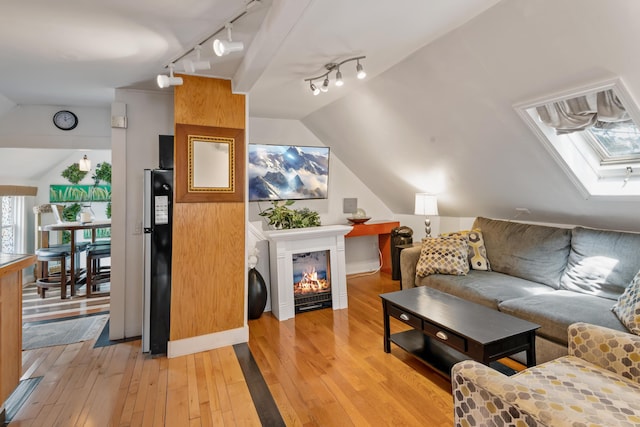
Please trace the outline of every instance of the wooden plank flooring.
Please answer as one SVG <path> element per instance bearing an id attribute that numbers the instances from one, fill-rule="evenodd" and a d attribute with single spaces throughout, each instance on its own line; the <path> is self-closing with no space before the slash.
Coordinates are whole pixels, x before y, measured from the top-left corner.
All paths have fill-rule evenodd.
<path id="1" fill-rule="evenodd" d="M 249 345 L 287 425 L 320 426 L 404 425 L 411 426 L 451 426 L 453 410 L 449 381 L 393 345 L 391 354 L 384 353 L 382 307 L 379 294 L 399 290 L 399 282 L 390 280 L 386 274 L 356 278 L 351 276 L 348 281 L 349 308 L 345 310 L 321 310 L 302 314 L 281 323 L 268 313 L 250 324 L 250 336 Z M 401 322 L 391 321 L 392 332 L 407 329 Z"/>
<path id="2" fill-rule="evenodd" d="M 78 290 L 78 297 L 71 297 L 64 300 L 60 299 L 60 289 L 52 288 L 45 292 L 46 298 L 41 298 L 37 293 L 37 289 L 35 283 L 29 283 L 23 286 L 23 300 L 22 319 L 23 323 L 45 320 L 58 319 L 66 317 L 109 311 L 110 303 L 110 299 L 109 295 L 90 298 L 88 299 L 84 297 L 84 288 Z M 100 284 L 102 292 L 109 289 L 109 283 Z"/>
<path id="3" fill-rule="evenodd" d="M 395 346 L 390 355 L 383 352 L 381 293 L 397 290 L 400 284 L 384 274 L 348 278 L 349 308 L 342 310 L 323 309 L 302 314 L 281 323 L 269 313 L 249 322 L 250 338 L 248 345 L 287 426 L 370 426 L 393 425 L 418 426 L 451 426 L 453 409 L 449 382 Z M 151 357 L 141 352 L 141 342 L 137 340 L 94 349 L 92 341 L 23 352 L 23 378 L 42 376 L 42 380 L 9 425 L 20 426 L 260 426 L 260 420 L 233 348 L 227 347 L 177 358 Z M 405 329 L 403 324 L 392 319 L 392 333 Z"/>

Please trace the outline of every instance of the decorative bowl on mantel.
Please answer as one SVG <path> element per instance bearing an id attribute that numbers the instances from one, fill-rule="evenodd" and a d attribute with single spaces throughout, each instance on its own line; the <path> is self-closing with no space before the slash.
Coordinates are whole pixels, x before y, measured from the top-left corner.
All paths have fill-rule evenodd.
<path id="1" fill-rule="evenodd" d="M 361 224 L 366 223 L 369 219 L 370 221 L 371 217 L 351 217 L 346 219 L 353 224 Z"/>

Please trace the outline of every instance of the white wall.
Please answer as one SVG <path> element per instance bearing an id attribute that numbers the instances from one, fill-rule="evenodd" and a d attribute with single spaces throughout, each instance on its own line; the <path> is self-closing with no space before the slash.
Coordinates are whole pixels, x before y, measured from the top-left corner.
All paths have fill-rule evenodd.
<path id="1" fill-rule="evenodd" d="M 328 200 L 318 200 L 298 201 L 292 206 L 298 208 L 307 207 L 320 213 L 322 225 L 337 224 L 348 224 L 346 218 L 351 215 L 343 213 L 343 198 L 358 198 L 358 207 L 364 209 L 373 220 L 398 220 L 388 207 L 359 179 L 353 174 L 331 150 L 329 169 L 329 179 Z M 285 144 L 305 146 L 323 146 L 324 144 L 316 137 L 298 120 L 292 120 L 257 118 L 249 118 L 249 143 L 268 144 Z M 376 270 L 379 264 L 377 236 L 365 236 L 346 239 L 347 274 Z M 269 202 L 250 202 L 249 207 L 249 221 L 261 221 L 264 229 L 268 229 L 267 222 L 257 213 L 271 206 Z"/>
<path id="2" fill-rule="evenodd" d="M 45 148 L 109 149 L 111 145 L 110 113 L 108 108 L 35 105 L 18 105 L 0 117 L 0 147 Z M 63 109 L 70 110 L 78 116 L 78 124 L 75 129 L 68 131 L 59 130 L 54 125 L 52 119 L 55 112 Z"/>
<path id="3" fill-rule="evenodd" d="M 173 135 L 173 91 L 146 91 L 118 89 L 112 107 L 114 114 L 121 115 L 125 108 L 128 121 L 128 129 L 113 129 L 113 139 L 112 155 L 113 161 L 112 194 L 112 269 L 110 339 L 116 339 L 141 335 L 142 326 L 143 288 L 143 236 L 141 232 L 143 181 L 143 169 L 158 168 L 158 135 Z"/>

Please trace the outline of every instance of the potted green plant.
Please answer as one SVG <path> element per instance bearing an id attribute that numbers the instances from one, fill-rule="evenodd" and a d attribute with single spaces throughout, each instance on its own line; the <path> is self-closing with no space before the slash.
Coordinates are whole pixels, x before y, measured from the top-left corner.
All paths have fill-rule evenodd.
<path id="1" fill-rule="evenodd" d="M 85 177 L 88 172 L 86 171 L 81 171 L 79 168 L 79 163 L 73 163 L 62 172 L 61 176 L 66 179 L 73 184 L 77 184 Z"/>
<path id="2" fill-rule="evenodd" d="M 106 183 L 111 184 L 111 180 L 112 170 L 111 164 L 107 162 L 103 162 L 96 165 L 95 173 L 92 178 L 97 186 L 101 180 Z"/>
<path id="3" fill-rule="evenodd" d="M 302 228 L 320 226 L 320 217 L 318 213 L 307 208 L 295 209 L 291 208 L 295 201 L 290 200 L 283 200 L 281 201 L 273 201 L 272 206 L 259 213 L 259 215 L 267 218 L 270 226 L 280 229 Z"/>
<path id="4" fill-rule="evenodd" d="M 106 162 L 103 162 L 96 165 L 95 174 L 91 177 L 94 181 L 94 186 L 96 186 L 102 181 L 108 184 L 111 184 L 112 174 L 112 167 L 110 163 Z M 106 214 L 107 218 L 111 218 L 111 201 L 108 201 L 106 209 Z"/>

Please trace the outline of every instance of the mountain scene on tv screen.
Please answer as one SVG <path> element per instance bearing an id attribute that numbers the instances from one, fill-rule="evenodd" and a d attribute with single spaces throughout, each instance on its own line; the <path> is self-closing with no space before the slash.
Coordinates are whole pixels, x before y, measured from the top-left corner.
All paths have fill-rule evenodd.
<path id="1" fill-rule="evenodd" d="M 327 198 L 328 166 L 328 148 L 286 146 L 257 146 L 255 150 L 249 150 L 249 200 L 318 199 Z"/>

